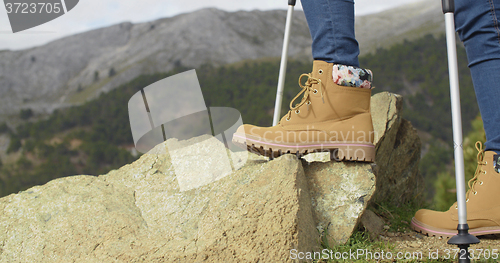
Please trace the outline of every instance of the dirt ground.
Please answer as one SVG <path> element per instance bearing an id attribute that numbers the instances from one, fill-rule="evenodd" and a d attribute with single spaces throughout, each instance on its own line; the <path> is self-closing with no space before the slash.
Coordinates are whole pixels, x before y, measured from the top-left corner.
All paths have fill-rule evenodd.
<path id="1" fill-rule="evenodd" d="M 458 247 L 454 245 L 447 244 L 448 238 L 434 237 L 430 237 L 423 234 L 412 231 L 407 231 L 404 233 L 395 233 L 387 232 L 380 235 L 379 238 L 382 241 L 386 241 L 395 246 L 392 251 L 418 252 L 422 252 L 423 259 L 437 259 L 434 257 L 438 254 L 440 258 L 453 259 L 453 257 L 457 257 Z M 488 259 L 495 259 L 491 262 L 500 262 L 500 235 L 487 235 L 479 237 L 481 243 L 470 246 L 469 251 L 476 253 L 470 257 L 482 262 Z"/>

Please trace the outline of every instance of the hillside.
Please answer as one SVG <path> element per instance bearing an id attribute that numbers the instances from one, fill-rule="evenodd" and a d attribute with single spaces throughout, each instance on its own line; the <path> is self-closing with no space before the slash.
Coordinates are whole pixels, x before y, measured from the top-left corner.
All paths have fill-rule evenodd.
<path id="1" fill-rule="evenodd" d="M 424 1 L 412 3 L 396 8 L 371 15 L 356 17 L 356 37 L 360 44 L 361 54 L 372 53 L 380 48 L 388 48 L 405 40 L 413 40 L 418 39 L 428 34 L 436 36 L 444 34 L 444 18 L 442 12 L 440 1 Z"/>
<path id="2" fill-rule="evenodd" d="M 7 121 L 12 128 L 24 121 L 18 117 L 20 110 L 31 109 L 36 117 L 44 116 L 56 109 L 73 105 L 78 105 L 90 99 L 96 98 L 101 92 L 107 92 L 144 74 L 153 74 L 157 72 L 167 72 L 178 66 L 196 68 L 204 64 L 219 66 L 241 61 L 280 56 L 286 15 L 285 10 L 226 12 L 215 9 L 204 9 L 198 11 L 144 23 L 133 24 L 127 22 L 63 38 L 39 47 L 18 51 L 0 51 L 0 121 Z M 402 42 L 405 38 L 412 39 L 418 38 L 428 33 L 439 34 L 442 30 L 443 20 L 438 1 L 426 0 L 425 1 L 380 13 L 357 18 L 356 28 L 362 54 L 364 54 Z M 303 12 L 297 11 L 294 16 L 289 54 L 293 58 L 310 62 L 310 48 L 311 40 Z"/>

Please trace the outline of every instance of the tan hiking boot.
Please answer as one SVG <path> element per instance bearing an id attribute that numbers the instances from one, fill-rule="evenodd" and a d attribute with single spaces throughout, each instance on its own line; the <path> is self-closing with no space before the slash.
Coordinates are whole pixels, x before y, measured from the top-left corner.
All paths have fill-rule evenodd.
<path id="1" fill-rule="evenodd" d="M 339 86 L 335 83 L 332 74 L 334 69 L 337 83 L 342 82 L 338 77 L 339 66 L 321 61 L 314 61 L 312 74 L 302 74 L 299 79 L 299 84 L 303 90 L 290 102 L 290 110 L 275 127 L 259 127 L 252 125 L 244 125 L 239 127 L 233 138 L 233 142 L 243 148 L 261 155 L 272 157 L 276 157 L 286 153 L 294 153 L 303 155 L 311 152 L 330 151 L 336 160 L 348 160 L 373 162 L 375 158 L 375 148 L 373 144 L 374 134 L 370 110 L 371 88 Z M 294 106 L 295 100 L 303 94 L 302 100 Z M 308 77 L 304 86 L 300 82 L 303 77 Z"/>
<path id="2" fill-rule="evenodd" d="M 476 236 L 489 234 L 500 233 L 500 176 L 499 172 L 500 168 L 500 155 L 492 151 L 483 151 L 481 142 L 476 142 L 476 148 L 478 151 L 477 160 L 478 164 L 475 175 L 469 182 L 469 190 L 466 194 L 467 218 L 467 223 L 469 227 L 469 233 Z M 458 210 L 457 203 L 454 203 L 447 212 L 441 212 L 424 209 L 418 210 L 411 222 L 412 229 L 432 236 L 450 237 L 457 234 L 458 216 Z"/>

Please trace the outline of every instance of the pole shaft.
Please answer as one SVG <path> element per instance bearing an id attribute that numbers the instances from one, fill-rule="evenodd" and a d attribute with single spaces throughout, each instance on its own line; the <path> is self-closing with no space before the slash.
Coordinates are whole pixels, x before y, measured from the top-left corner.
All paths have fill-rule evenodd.
<path id="1" fill-rule="evenodd" d="M 277 125 L 281 114 L 281 109 L 285 79 L 287 64 L 287 58 L 288 50 L 290 35 L 292 20 L 293 15 L 294 5 L 289 5 L 287 14 L 286 23 L 282 53 L 281 58 L 280 68 L 278 82 L 277 94 L 276 98 L 274 114 L 273 119 L 273 126 Z"/>
<path id="2" fill-rule="evenodd" d="M 462 126 L 460 101 L 459 84 L 456 47 L 454 16 L 452 12 L 445 13 L 446 32 L 448 56 L 448 60 L 450 84 L 450 90 L 452 114 L 453 131 L 454 151 L 456 182 L 457 195 L 458 213 L 459 224 L 466 224 L 467 212 L 466 213 L 465 187 L 464 164 L 462 139 Z"/>

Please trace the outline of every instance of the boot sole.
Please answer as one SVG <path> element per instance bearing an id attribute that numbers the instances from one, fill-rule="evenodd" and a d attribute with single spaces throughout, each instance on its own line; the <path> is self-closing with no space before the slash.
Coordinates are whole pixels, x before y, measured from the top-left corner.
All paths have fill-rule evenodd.
<path id="1" fill-rule="evenodd" d="M 416 231 L 429 236 L 441 237 L 445 238 L 449 238 L 458 234 L 458 230 L 452 230 L 433 227 L 429 225 L 423 223 L 412 217 L 411 224 L 411 228 Z M 500 226 L 496 227 L 484 227 L 469 229 L 468 233 L 477 236 L 492 234 L 496 234 L 500 233 Z"/>
<path id="2" fill-rule="evenodd" d="M 244 135 L 235 133 L 233 136 L 232 142 L 239 147 L 247 150 L 253 153 L 271 158 L 275 158 L 284 154 L 289 153 L 296 154 L 300 156 L 315 152 L 330 152 L 332 160 L 339 161 L 351 161 L 374 162 L 375 158 L 375 145 L 367 143 L 365 144 L 346 142 L 340 142 L 336 143 L 328 142 L 317 142 L 310 144 L 288 143 L 279 143 L 281 144 L 260 141 L 259 139 L 249 135 Z"/>

